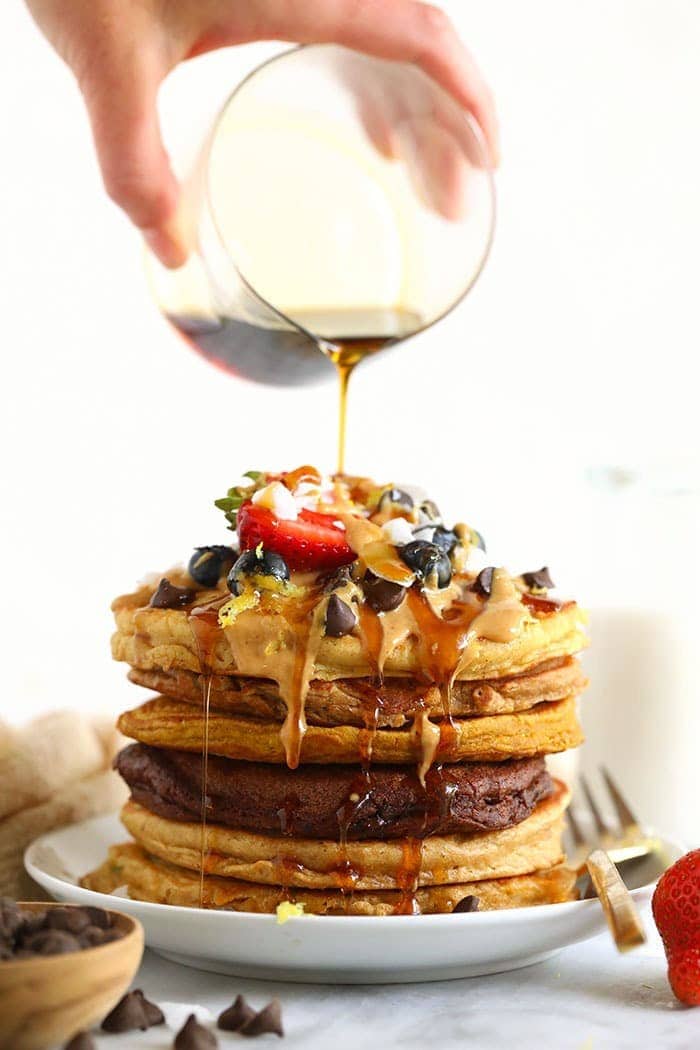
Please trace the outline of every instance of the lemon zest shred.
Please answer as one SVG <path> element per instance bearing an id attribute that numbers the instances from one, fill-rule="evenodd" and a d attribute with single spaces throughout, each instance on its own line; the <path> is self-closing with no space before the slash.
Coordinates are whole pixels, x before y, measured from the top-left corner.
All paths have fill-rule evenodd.
<path id="1" fill-rule="evenodd" d="M 304 904 L 288 901 L 282 901 L 276 908 L 276 918 L 277 924 L 281 925 L 293 918 L 304 916 Z"/>

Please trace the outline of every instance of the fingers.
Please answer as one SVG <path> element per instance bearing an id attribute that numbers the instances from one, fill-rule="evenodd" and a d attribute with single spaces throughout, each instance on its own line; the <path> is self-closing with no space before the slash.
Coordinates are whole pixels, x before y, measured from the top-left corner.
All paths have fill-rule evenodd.
<path id="1" fill-rule="evenodd" d="M 81 85 L 87 104 L 103 179 L 107 193 L 129 216 L 164 265 L 174 267 L 182 265 L 190 252 L 177 217 L 179 189 L 163 145 L 157 112 L 157 89 L 164 73 L 153 60 L 150 65 L 137 52 L 133 56 L 123 55 L 92 66 L 81 79 Z"/>
<path id="2" fill-rule="evenodd" d="M 482 130 L 492 165 L 497 164 L 499 155 L 497 119 L 492 95 L 472 57 L 460 40 L 450 20 L 441 9 L 413 0 L 326 0 L 322 3 L 297 2 L 280 4 L 278 0 L 254 0 L 236 10 L 234 20 L 230 0 L 207 0 L 206 6 L 212 15 L 216 13 L 216 29 L 197 50 L 248 40 L 277 38 L 302 43 L 336 43 L 376 57 L 412 63 L 422 69 L 471 113 Z"/>

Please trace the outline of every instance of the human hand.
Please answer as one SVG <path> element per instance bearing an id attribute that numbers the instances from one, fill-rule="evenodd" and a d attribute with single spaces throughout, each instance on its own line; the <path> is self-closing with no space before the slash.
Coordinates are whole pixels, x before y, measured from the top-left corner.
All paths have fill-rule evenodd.
<path id="1" fill-rule="evenodd" d="M 299 43 L 336 43 L 375 57 L 415 64 L 453 97 L 480 125 L 493 165 L 498 161 L 498 137 L 495 110 L 489 89 L 446 15 L 440 9 L 412 0 L 308 0 L 304 4 L 293 0 L 70 0 L 27 0 L 32 15 L 50 42 L 74 72 L 86 101 L 106 192 L 128 215 L 165 266 L 181 266 L 192 248 L 178 214 L 179 189 L 163 144 L 156 106 L 160 84 L 180 62 L 218 48 L 261 40 L 279 39 Z"/>

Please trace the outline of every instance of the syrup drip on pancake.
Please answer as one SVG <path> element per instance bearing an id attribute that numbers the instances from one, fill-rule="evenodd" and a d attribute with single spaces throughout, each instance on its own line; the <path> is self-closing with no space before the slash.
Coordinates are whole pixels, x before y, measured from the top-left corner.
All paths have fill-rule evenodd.
<path id="1" fill-rule="evenodd" d="M 215 646 L 219 636 L 218 621 L 218 607 L 221 603 L 217 601 L 210 606 L 204 606 L 192 610 L 188 618 L 196 641 L 202 679 L 202 705 L 203 723 L 201 765 L 202 772 L 200 822 L 200 862 L 199 905 L 200 909 L 205 907 L 205 874 L 208 856 L 207 839 L 207 810 L 209 802 L 208 791 L 209 741 L 210 706 L 212 678 L 212 659 Z"/>
<path id="2" fill-rule="evenodd" d="M 422 863 L 423 839 L 407 838 L 402 842 L 402 860 L 396 875 L 397 886 L 401 893 L 400 899 L 394 910 L 395 915 L 416 915 L 421 913 L 416 896 Z"/>

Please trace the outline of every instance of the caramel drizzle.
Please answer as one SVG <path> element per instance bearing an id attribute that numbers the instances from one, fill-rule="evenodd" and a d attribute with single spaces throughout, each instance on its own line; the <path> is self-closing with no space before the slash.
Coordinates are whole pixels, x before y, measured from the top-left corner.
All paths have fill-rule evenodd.
<path id="1" fill-rule="evenodd" d="M 211 695 L 213 654 L 219 632 L 218 623 L 218 608 L 221 602 L 217 601 L 208 605 L 196 608 L 190 611 L 188 618 L 196 643 L 202 681 L 202 702 L 203 724 L 201 762 L 200 846 L 199 883 L 199 909 L 206 908 L 205 891 L 205 872 L 209 855 L 207 840 L 207 811 L 209 806 L 208 787 L 210 701 Z"/>

